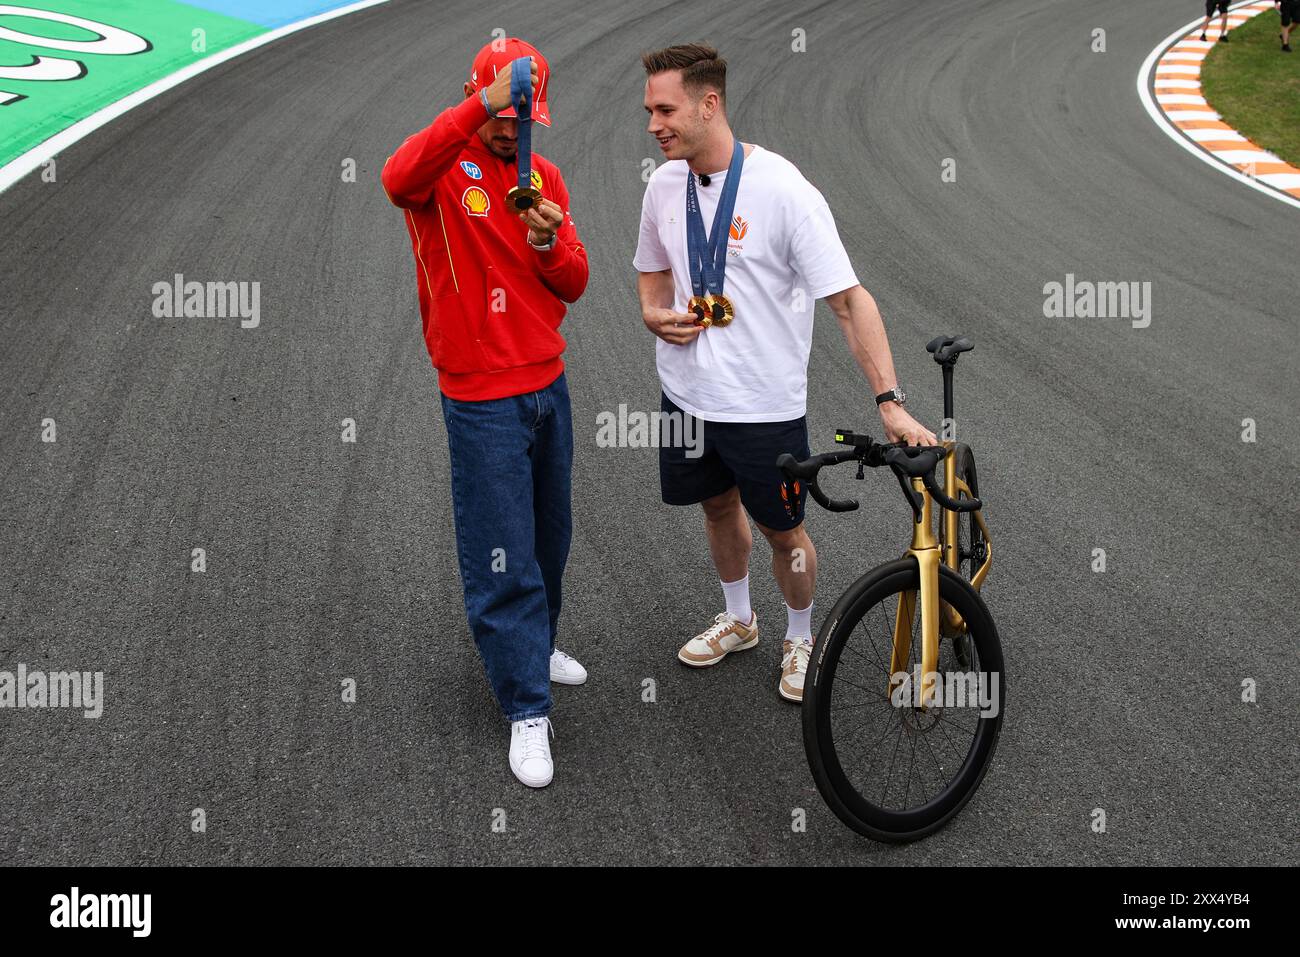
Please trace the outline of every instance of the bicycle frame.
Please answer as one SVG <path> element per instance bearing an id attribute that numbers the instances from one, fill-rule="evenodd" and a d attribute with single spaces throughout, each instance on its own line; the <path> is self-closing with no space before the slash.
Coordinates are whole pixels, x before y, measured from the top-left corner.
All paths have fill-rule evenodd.
<path id="1" fill-rule="evenodd" d="M 916 559 L 919 571 L 922 648 L 921 662 L 922 678 L 921 708 L 927 708 L 935 694 L 931 677 L 937 670 L 940 636 L 955 637 L 965 633 L 967 625 L 955 608 L 939 602 L 939 567 L 941 563 L 959 574 L 959 513 L 940 506 L 943 535 L 943 544 L 935 539 L 932 523 L 932 499 L 920 478 L 912 478 L 909 485 L 922 497 L 922 512 L 914 523 L 911 545 L 904 556 Z M 899 682 L 892 676 L 905 671 L 911 652 L 912 620 L 916 612 L 916 592 L 906 592 L 900 599 L 896 613 L 890 669 L 889 690 L 892 695 Z M 963 492 L 970 498 L 976 497 L 966 482 L 956 476 L 955 441 L 947 440 L 942 443 L 949 453 L 943 459 L 944 493 L 955 499 Z M 982 535 L 985 551 L 984 560 L 969 582 L 979 592 L 991 566 L 992 552 L 990 535 L 981 511 L 970 512 Z M 948 364 L 943 367 L 945 421 L 953 421 L 952 366 Z"/>

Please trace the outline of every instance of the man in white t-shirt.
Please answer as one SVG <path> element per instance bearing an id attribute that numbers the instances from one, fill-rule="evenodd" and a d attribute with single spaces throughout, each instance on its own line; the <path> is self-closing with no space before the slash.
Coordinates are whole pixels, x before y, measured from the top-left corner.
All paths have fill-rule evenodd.
<path id="1" fill-rule="evenodd" d="M 725 62 L 713 47 L 687 43 L 643 55 L 649 128 L 667 160 L 652 174 L 645 192 L 635 260 L 643 321 L 655 335 L 663 412 L 696 419 L 680 435 L 702 436 L 702 444 L 660 443 L 661 496 L 668 505 L 702 505 L 711 554 L 724 592 L 726 610 L 678 652 L 682 663 L 701 668 L 758 643 L 757 621 L 749 597 L 748 564 L 753 542 L 746 511 L 773 548 L 773 569 L 788 609 L 778 691 L 784 699 L 800 702 L 811 645 L 816 553 L 803 525 L 804 488 L 790 499 L 775 463 L 781 452 L 807 458 L 806 387 L 815 300 L 825 298 L 839 321 L 853 355 L 870 382 L 888 441 L 938 445 L 934 435 L 905 412 L 884 327 L 873 298 L 857 281 L 825 200 L 790 161 L 757 145 L 744 144 L 743 168 L 728 231 L 723 293 L 734 305 L 734 321 L 704 329 L 686 307 L 693 294 L 687 237 L 687 177 L 694 177 L 704 228 L 709 237 L 736 143 L 725 114 Z"/>

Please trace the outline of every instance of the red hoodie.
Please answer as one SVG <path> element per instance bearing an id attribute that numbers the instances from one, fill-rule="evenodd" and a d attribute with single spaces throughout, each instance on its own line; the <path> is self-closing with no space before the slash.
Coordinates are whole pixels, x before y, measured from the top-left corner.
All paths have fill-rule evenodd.
<path id="1" fill-rule="evenodd" d="M 504 204 L 507 191 L 517 184 L 517 165 L 494 155 L 476 134 L 489 117 L 480 97 L 473 96 L 442 112 L 429 127 L 409 137 L 385 163 L 381 181 L 392 203 L 404 209 L 415 256 L 424 337 L 443 393 L 453 399 L 474 401 L 508 397 L 546 388 L 563 372 L 564 337 L 557 331 L 566 312 L 565 305 L 579 299 L 588 281 L 588 259 L 569 212 L 569 194 L 557 167 L 535 152 L 532 156 L 532 183 L 566 212 L 551 250 L 537 250 L 528 243 L 528 227 Z"/>

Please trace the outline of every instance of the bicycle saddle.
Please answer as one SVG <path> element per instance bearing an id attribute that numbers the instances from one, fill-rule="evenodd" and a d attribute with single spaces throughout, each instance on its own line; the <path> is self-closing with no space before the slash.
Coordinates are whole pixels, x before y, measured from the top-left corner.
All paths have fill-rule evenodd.
<path id="1" fill-rule="evenodd" d="M 928 352 L 932 353 L 936 362 L 942 364 L 955 362 L 960 353 L 971 350 L 975 347 L 967 337 L 940 336 L 930 341 L 926 347 Z"/>

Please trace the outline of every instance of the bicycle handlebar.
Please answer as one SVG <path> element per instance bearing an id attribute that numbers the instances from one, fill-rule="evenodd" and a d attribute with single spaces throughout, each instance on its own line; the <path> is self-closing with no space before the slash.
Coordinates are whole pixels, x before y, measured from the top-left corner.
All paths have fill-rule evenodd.
<path id="1" fill-rule="evenodd" d="M 982 502 L 977 498 L 953 499 L 948 496 L 937 486 L 932 473 L 927 473 L 923 478 L 924 486 L 933 498 L 946 509 L 959 512 L 972 512 L 978 510 L 982 507 Z"/>
<path id="2" fill-rule="evenodd" d="M 894 470 L 912 477 L 921 477 L 926 489 L 939 504 L 952 511 L 967 512 L 978 510 L 982 504 L 976 497 L 962 500 L 951 499 L 938 485 L 934 478 L 934 470 L 947 454 L 947 449 L 939 446 L 930 447 L 920 446 L 893 446 L 884 452 L 883 458 Z"/>
<path id="3" fill-rule="evenodd" d="M 906 446 L 899 443 L 877 443 L 868 436 L 859 436 L 847 430 L 837 430 L 836 440 L 853 447 L 841 451 L 822 453 L 800 462 L 788 453 L 781 454 L 775 463 L 789 483 L 806 482 L 810 494 L 825 510 L 839 512 L 851 511 L 860 507 L 857 500 L 830 499 L 818 484 L 818 473 L 822 467 L 854 460 L 868 467 L 888 465 L 895 474 L 916 515 L 920 515 L 921 501 L 906 479 L 910 477 L 919 477 L 932 498 L 944 508 L 959 512 L 973 512 L 983 507 L 979 498 L 953 499 L 940 488 L 934 478 L 934 470 L 950 450 L 942 446 Z"/>
<path id="4" fill-rule="evenodd" d="M 835 464 L 855 458 L 857 454 L 856 449 L 815 455 L 804 461 L 798 461 L 788 453 L 782 453 L 778 458 L 776 464 L 790 483 L 802 479 L 807 485 L 809 493 L 826 511 L 845 512 L 855 510 L 859 507 L 859 502 L 854 499 L 843 500 L 831 499 L 822 491 L 817 480 L 818 473 L 823 466 Z"/>

